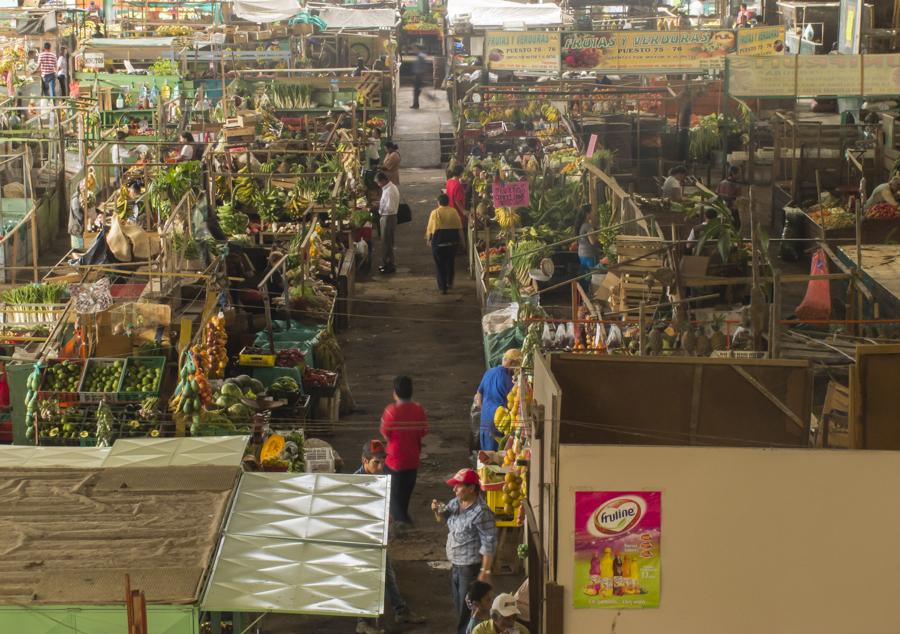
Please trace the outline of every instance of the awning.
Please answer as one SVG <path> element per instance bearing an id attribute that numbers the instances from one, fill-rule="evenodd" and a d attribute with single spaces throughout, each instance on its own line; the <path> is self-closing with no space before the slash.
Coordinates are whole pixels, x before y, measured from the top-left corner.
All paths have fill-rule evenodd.
<path id="1" fill-rule="evenodd" d="M 388 477 L 382 476 L 332 474 L 244 473 L 241 479 L 232 512 L 227 522 L 201 606 L 206 611 L 276 612 L 354 616 L 375 616 L 383 612 L 384 582 L 389 494 Z"/>
<path id="2" fill-rule="evenodd" d="M 327 7 L 316 10 L 317 14 L 327 23 L 328 30 L 349 29 L 370 29 L 393 28 L 400 19 L 395 9 L 389 8 L 358 9 L 334 7 Z"/>
<path id="3" fill-rule="evenodd" d="M 526 26 L 552 26 L 562 24 L 563 19 L 561 9 L 556 5 L 551 3 L 539 4 L 525 4 L 504 0 L 448 0 L 447 9 L 447 17 L 451 23 L 458 17 L 469 16 L 469 20 L 474 28 L 482 29 L 489 28 L 501 28 L 506 24 L 522 24 Z"/>
<path id="4" fill-rule="evenodd" d="M 103 53 L 108 60 L 125 59 L 135 60 L 144 59 L 153 59 L 161 57 L 173 58 L 175 49 L 175 38 L 169 37 L 149 37 L 145 38 L 94 38 L 86 42 L 85 51 Z"/>
<path id="5" fill-rule="evenodd" d="M 233 0 L 233 14 L 245 20 L 259 24 L 268 23 L 289 19 L 300 12 L 301 8 L 297 0 Z"/>

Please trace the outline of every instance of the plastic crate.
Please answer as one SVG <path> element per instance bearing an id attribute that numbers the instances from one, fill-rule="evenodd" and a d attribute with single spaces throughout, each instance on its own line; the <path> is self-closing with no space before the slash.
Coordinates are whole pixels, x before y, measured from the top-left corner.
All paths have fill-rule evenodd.
<path id="1" fill-rule="evenodd" d="M 335 462 L 333 450 L 328 448 L 321 447 L 305 448 L 305 471 L 308 473 L 335 473 Z"/>
<path id="2" fill-rule="evenodd" d="M 166 361 L 166 357 L 156 356 L 150 356 L 148 357 L 131 357 L 126 359 L 125 366 L 119 381 L 117 394 L 116 398 L 117 402 L 137 402 L 149 397 L 158 397 L 160 393 Z M 147 366 L 153 369 L 160 369 L 160 375 L 153 390 L 147 391 L 126 391 L 124 388 L 129 369 L 137 365 Z"/>
<path id="3" fill-rule="evenodd" d="M 252 376 L 261 382 L 267 388 L 271 386 L 277 379 L 284 376 L 288 376 L 296 380 L 298 384 L 302 387 L 302 374 L 299 368 L 293 367 L 257 367 L 252 370 Z"/>
<path id="4" fill-rule="evenodd" d="M 62 405 L 72 404 L 78 402 L 79 398 L 79 394 L 78 389 L 82 380 L 79 376 L 78 382 L 74 391 L 67 391 L 49 390 L 46 385 L 49 367 L 60 364 L 64 361 L 57 360 L 55 361 L 50 361 L 43 370 L 40 380 L 38 392 L 38 401 L 55 399 Z M 80 360 L 68 360 L 68 363 L 77 365 L 80 369 L 79 374 L 83 375 L 83 368 L 84 362 Z"/>
<path id="5" fill-rule="evenodd" d="M 239 365 L 255 367 L 275 367 L 276 355 L 272 354 L 264 354 L 248 352 L 246 347 L 239 354 Z"/>
<path id="6" fill-rule="evenodd" d="M 339 374 L 335 372 L 328 372 L 332 375 L 330 384 L 324 386 L 314 385 L 304 380 L 302 383 L 303 392 L 312 396 L 328 398 L 334 396 L 339 387 Z"/>
<path id="7" fill-rule="evenodd" d="M 79 401 L 89 403 L 98 403 L 105 400 L 109 402 L 116 402 L 118 397 L 118 390 L 121 385 L 122 376 L 124 373 L 125 364 L 123 363 L 119 376 L 115 383 L 116 389 L 111 391 L 97 392 L 91 392 L 86 390 L 85 381 L 92 368 L 99 366 L 109 366 L 118 361 L 124 361 L 121 359 L 93 358 L 95 359 L 88 359 L 84 367 L 81 380 L 79 386 Z"/>

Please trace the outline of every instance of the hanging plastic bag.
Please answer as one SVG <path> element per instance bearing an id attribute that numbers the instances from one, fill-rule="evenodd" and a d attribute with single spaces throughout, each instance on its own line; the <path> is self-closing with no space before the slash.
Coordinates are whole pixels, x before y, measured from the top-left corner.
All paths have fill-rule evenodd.
<path id="1" fill-rule="evenodd" d="M 817 320 L 826 320 L 830 318 L 831 312 L 831 304 L 830 283 L 828 279 L 809 281 L 805 297 L 795 311 L 796 316 L 800 319 Z M 824 251 L 820 249 L 812 257 L 810 276 L 828 275 L 827 258 Z"/>

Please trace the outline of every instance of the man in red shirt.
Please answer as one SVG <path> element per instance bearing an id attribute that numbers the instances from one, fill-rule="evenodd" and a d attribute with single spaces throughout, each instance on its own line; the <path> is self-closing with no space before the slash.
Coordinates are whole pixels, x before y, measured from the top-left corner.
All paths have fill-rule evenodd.
<path id="1" fill-rule="evenodd" d="M 386 407 L 382 415 L 380 432 L 387 442 L 386 470 L 391 476 L 391 515 L 398 527 L 412 524 L 408 509 L 412 493 L 415 486 L 419 466 L 422 440 L 428 432 L 427 418 L 423 407 L 412 400 L 413 390 L 412 380 L 406 376 L 399 376 L 394 379 L 393 390 L 394 402 Z"/>

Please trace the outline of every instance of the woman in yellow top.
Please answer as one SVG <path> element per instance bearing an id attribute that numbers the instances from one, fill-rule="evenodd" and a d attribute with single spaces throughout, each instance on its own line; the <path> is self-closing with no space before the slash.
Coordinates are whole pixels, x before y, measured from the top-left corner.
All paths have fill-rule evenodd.
<path id="1" fill-rule="evenodd" d="M 455 268 L 455 257 L 459 245 L 463 240 L 462 225 L 459 215 L 454 207 L 449 206 L 449 198 L 445 193 L 438 196 L 439 206 L 431 212 L 426 231 L 426 241 L 431 247 L 437 270 L 437 281 L 439 289 L 445 295 L 453 284 Z"/>

